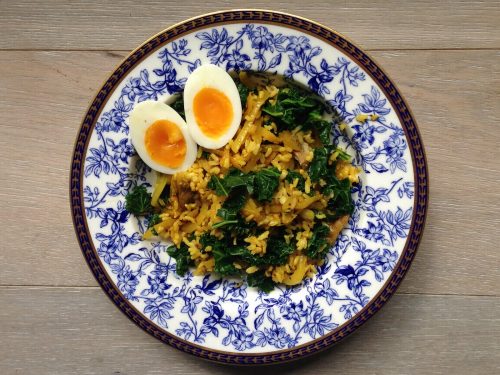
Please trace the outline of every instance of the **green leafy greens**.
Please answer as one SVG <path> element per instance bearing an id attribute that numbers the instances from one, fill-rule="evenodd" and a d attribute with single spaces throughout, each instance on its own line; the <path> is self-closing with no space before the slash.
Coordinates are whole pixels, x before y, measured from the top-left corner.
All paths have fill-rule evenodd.
<path id="1" fill-rule="evenodd" d="M 236 79 L 235 82 L 240 98 L 241 104 L 244 110 L 247 100 L 250 89 L 242 83 L 238 80 L 240 79 Z"/>
<path id="2" fill-rule="evenodd" d="M 309 175 L 312 182 L 318 182 L 321 178 L 329 173 L 328 166 L 328 160 L 329 154 L 327 148 L 323 147 L 314 149 L 314 155 L 313 159 L 310 164 L 309 169 Z"/>
<path id="3" fill-rule="evenodd" d="M 161 222 L 161 218 L 159 214 L 157 213 L 153 214 L 148 218 L 148 229 L 150 229 L 151 228 L 154 235 L 158 235 L 158 234 L 154 228 L 154 225 L 158 224 Z"/>
<path id="4" fill-rule="evenodd" d="M 287 175 L 285 179 L 287 182 L 292 183 L 296 180 L 298 180 L 296 187 L 299 191 L 305 192 L 305 178 L 298 172 L 294 170 L 289 169 Z"/>
<path id="5" fill-rule="evenodd" d="M 225 236 L 221 239 L 206 233 L 200 237 L 200 242 L 203 252 L 209 245 L 214 256 L 215 265 L 214 270 L 222 276 L 228 276 L 238 274 L 242 271 L 235 267 L 234 263 L 244 264 L 248 267 L 253 266 L 276 265 L 282 265 L 286 263 L 290 254 L 294 251 L 295 247 L 290 244 L 287 244 L 283 238 L 276 237 L 272 237 L 267 240 L 267 251 L 263 256 L 253 255 L 241 242 L 234 245 L 230 236 Z M 271 290 L 268 287 L 274 286 L 272 279 L 266 276 L 262 270 L 255 273 L 247 275 L 247 281 L 250 286 L 255 286 L 266 292 Z"/>
<path id="6" fill-rule="evenodd" d="M 324 145 L 329 145 L 331 142 L 331 132 L 332 122 L 338 123 L 340 118 L 338 114 L 334 112 L 331 121 L 324 120 L 323 115 L 326 111 L 326 106 L 318 99 L 313 96 L 308 92 L 295 86 L 281 88 L 274 104 L 268 103 L 263 107 L 263 111 L 274 118 L 280 131 L 283 130 L 291 130 L 299 127 L 303 130 L 311 130 L 316 132 L 319 138 Z"/>
<path id="7" fill-rule="evenodd" d="M 213 174 L 210 181 L 207 186 L 211 189 L 215 191 L 217 195 L 222 196 L 228 196 L 232 189 L 239 187 L 245 187 L 249 194 L 253 193 L 254 185 L 254 174 L 247 174 L 233 167 L 224 178 L 220 178 Z"/>
<path id="8" fill-rule="evenodd" d="M 306 254 L 310 257 L 314 259 L 319 259 L 323 258 L 328 247 L 327 248 L 328 243 L 326 239 L 330 231 L 329 227 L 326 225 L 321 223 L 317 223 L 313 228 L 312 235 L 308 242 L 308 245 L 306 250 Z"/>
<path id="9" fill-rule="evenodd" d="M 330 154 L 337 153 L 339 159 L 345 160 L 350 156 L 342 150 L 329 146 L 314 149 L 314 156 L 309 168 L 309 174 L 311 181 L 316 182 L 323 181 L 322 194 L 330 198 L 328 202 L 326 214 L 329 221 L 334 220 L 344 215 L 352 214 L 354 207 L 351 194 L 351 184 L 348 178 L 340 180 L 335 176 L 336 163 L 329 164 Z"/>
<path id="10" fill-rule="evenodd" d="M 167 248 L 167 252 L 170 256 L 176 260 L 176 273 L 181 276 L 185 274 L 190 266 L 195 265 L 191 257 L 186 244 L 182 242 L 178 249 L 173 245 Z"/>
<path id="11" fill-rule="evenodd" d="M 217 215 L 223 220 L 213 225 L 213 228 L 219 228 L 230 233 L 236 234 L 240 236 L 245 236 L 252 232 L 256 226 L 255 222 L 251 221 L 248 222 L 243 219 L 239 212 L 246 202 L 247 197 L 245 189 L 240 187 L 233 190 L 230 195 L 223 204 L 221 208 L 217 211 Z"/>
<path id="12" fill-rule="evenodd" d="M 148 214 L 152 212 L 151 199 L 151 194 L 147 192 L 146 186 L 142 185 L 138 185 L 130 192 L 126 195 L 125 200 L 125 209 L 129 212 L 137 216 L 140 216 Z"/>
<path id="13" fill-rule="evenodd" d="M 351 194 L 351 185 L 348 178 L 341 180 L 338 179 L 332 174 L 325 177 L 325 180 L 327 184 L 323 189 L 323 194 L 333 196 L 328 202 L 326 213 L 328 220 L 332 221 L 344 215 L 349 215 L 353 213 L 354 209 L 354 205 Z"/>
<path id="14" fill-rule="evenodd" d="M 278 186 L 279 182 L 280 173 L 278 169 L 274 167 L 263 169 L 255 173 L 255 192 L 254 197 L 259 201 L 270 201 L 274 193 Z"/>
<path id="15" fill-rule="evenodd" d="M 223 277 L 237 275 L 244 277 L 249 286 L 258 288 L 267 293 L 273 289 L 276 283 L 264 271 L 270 266 L 282 266 L 287 264 L 291 255 L 296 251 L 295 233 L 281 225 L 269 228 L 269 235 L 266 241 L 266 251 L 261 254 L 253 254 L 249 249 L 246 238 L 263 234 L 265 229 L 259 227 L 255 221 L 245 219 L 241 211 L 250 197 L 261 204 L 271 201 L 279 186 L 281 171 L 272 165 L 265 168 L 247 173 L 232 167 L 225 176 L 211 175 L 207 187 L 225 199 L 216 214 L 221 219 L 207 231 L 199 236 L 200 252 L 213 255 L 215 272 Z M 324 221 L 331 222 L 344 215 L 352 214 L 354 207 L 351 195 L 351 184 L 348 178 L 340 180 L 336 176 L 336 167 L 340 160 L 350 160 L 348 154 L 332 145 L 331 134 L 332 125 L 341 121 L 339 115 L 334 111 L 329 121 L 326 115 L 330 110 L 320 98 L 301 88 L 291 85 L 280 89 L 277 96 L 262 107 L 262 112 L 267 115 L 264 119 L 264 125 L 276 124 L 272 131 L 278 136 L 281 131 L 298 129 L 305 131 L 311 131 L 319 142 L 315 146 L 312 160 L 304 168 L 308 171 L 288 169 L 285 180 L 290 184 L 296 183 L 296 188 L 305 194 L 306 172 L 312 182 L 309 196 L 320 193 L 327 198 L 327 206 L 323 213 L 327 216 L 323 221 L 316 222 L 312 228 L 306 247 L 303 251 L 310 259 L 319 260 L 325 257 L 328 250 L 330 229 Z M 126 196 L 126 210 L 137 216 L 146 215 L 148 227 L 156 235 L 154 226 L 161 222 L 160 209 L 151 207 L 151 195 L 147 190 L 145 185 L 135 187 Z M 188 246 L 182 242 L 179 247 L 171 246 L 167 248 L 167 253 L 176 260 L 176 273 L 182 276 L 196 263 L 191 258 Z M 234 78 L 242 106 L 245 108 L 249 93 L 253 90 Z M 170 105 L 185 119 L 184 102 L 182 94 Z M 170 188 L 168 184 L 160 196 L 160 207 L 165 207 L 170 195 Z M 202 150 L 202 159 L 210 159 L 209 150 Z M 249 267 L 257 267 L 258 271 L 251 273 L 244 272 Z M 195 238 L 194 234 L 189 237 L 190 241 Z"/>
<path id="16" fill-rule="evenodd" d="M 266 276 L 264 271 L 259 271 L 252 274 L 249 274 L 246 279 L 247 282 L 250 287 L 256 287 L 266 293 L 268 293 L 273 290 L 276 284 L 272 279 L 272 278 Z"/>
<path id="17" fill-rule="evenodd" d="M 276 167 L 270 167 L 246 174 L 238 169 L 232 168 L 224 178 L 220 178 L 213 174 L 210 181 L 207 186 L 220 196 L 228 196 L 234 188 L 243 188 L 258 201 L 270 201 L 278 186 L 279 182 L 280 173 Z"/>

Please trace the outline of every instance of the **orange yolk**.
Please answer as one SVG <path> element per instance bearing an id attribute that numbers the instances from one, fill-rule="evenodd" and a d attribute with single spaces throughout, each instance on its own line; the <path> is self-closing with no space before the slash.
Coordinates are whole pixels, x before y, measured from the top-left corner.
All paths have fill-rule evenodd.
<path id="1" fill-rule="evenodd" d="M 214 88 L 203 88 L 195 95 L 193 103 L 193 110 L 196 121 L 202 132 L 206 135 L 212 138 L 217 138 L 226 133 L 233 119 L 233 109 L 230 101 L 224 93 Z"/>
<path id="2" fill-rule="evenodd" d="M 167 120 L 157 120 L 147 130 L 145 136 L 145 145 L 148 153 L 152 159 L 162 165 L 172 168 L 176 168 L 180 166 L 184 160 L 186 155 L 186 144 L 184 136 L 178 126 L 174 123 Z"/>

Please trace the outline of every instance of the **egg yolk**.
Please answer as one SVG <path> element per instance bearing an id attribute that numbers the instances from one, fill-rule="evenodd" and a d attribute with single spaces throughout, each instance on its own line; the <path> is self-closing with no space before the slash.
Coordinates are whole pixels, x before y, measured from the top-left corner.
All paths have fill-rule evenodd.
<path id="1" fill-rule="evenodd" d="M 233 109 L 229 98 L 222 92 L 213 88 L 203 88 L 195 95 L 193 103 L 193 110 L 196 121 L 202 132 L 209 137 L 213 138 L 217 138 L 226 133 L 233 119 Z"/>
<path id="2" fill-rule="evenodd" d="M 186 142 L 184 136 L 178 126 L 174 123 L 167 120 L 157 120 L 146 130 L 145 139 L 145 145 L 148 153 L 152 159 L 162 165 L 172 168 L 176 168 L 180 166 L 184 160 L 186 155 Z"/>

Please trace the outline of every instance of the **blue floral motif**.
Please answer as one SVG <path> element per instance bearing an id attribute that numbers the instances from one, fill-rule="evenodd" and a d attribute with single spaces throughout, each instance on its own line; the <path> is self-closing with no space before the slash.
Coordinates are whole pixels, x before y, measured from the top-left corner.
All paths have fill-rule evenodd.
<path id="1" fill-rule="evenodd" d="M 245 70 L 250 68 L 250 57 L 245 54 L 240 52 L 243 45 L 242 41 L 240 39 L 236 44 L 235 48 L 233 49 L 231 53 L 227 53 L 223 56 L 227 63 L 225 68 L 228 70 L 237 70 L 235 71 Z"/>
<path id="2" fill-rule="evenodd" d="M 381 116 L 386 115 L 390 112 L 390 109 L 386 107 L 387 103 L 387 99 L 381 99 L 379 90 L 376 89 L 373 85 L 370 94 L 363 94 L 364 102 L 359 104 L 359 108 L 363 113 L 376 114 Z"/>
<path id="3" fill-rule="evenodd" d="M 405 196 L 409 198 L 410 199 L 414 196 L 414 192 L 413 187 L 414 189 L 414 183 L 412 182 L 406 182 L 402 184 L 402 185 L 398 190 L 398 195 L 401 199 L 402 198 Z"/>
<path id="4" fill-rule="evenodd" d="M 135 74 L 125 78 L 110 101 L 106 105 L 96 124 L 85 161 L 84 199 L 86 216 L 93 235 L 98 254 L 120 291 L 153 322 L 186 340 L 200 344 L 217 345 L 225 350 L 242 351 L 279 350 L 307 342 L 328 333 L 358 313 L 367 304 L 395 267 L 410 227 L 414 194 L 414 186 L 408 147 L 404 133 L 393 110 L 384 95 L 354 62 L 335 50 L 323 51 L 323 44 L 311 37 L 294 33 L 285 35 L 277 28 L 267 25 L 248 24 L 235 29 L 221 27 L 206 29 L 166 45 L 139 65 Z M 147 100 L 157 100 L 163 95 L 181 91 L 189 74 L 203 62 L 207 60 L 228 70 L 252 70 L 276 72 L 310 87 L 336 109 L 348 125 L 346 134 L 333 128 L 334 140 L 355 156 L 354 162 L 362 168 L 361 182 L 353 190 L 355 209 L 347 229 L 342 232 L 324 264 L 318 267 L 316 275 L 299 286 L 289 287 L 279 286 L 268 295 L 231 280 L 222 280 L 212 276 L 195 276 L 190 272 L 180 278 L 175 272 L 175 262 L 166 253 L 167 243 L 141 241 L 141 234 L 147 229 L 147 219 L 133 218 L 124 208 L 124 196 L 132 186 L 143 185 L 150 189 L 149 169 L 135 154 L 128 135 L 128 118 L 135 104 Z"/>
<path id="5" fill-rule="evenodd" d="M 274 35 L 268 31 L 268 27 L 262 26 L 254 27 L 254 25 L 247 25 L 241 31 L 237 32 L 235 37 L 229 36 L 227 31 L 224 27 L 220 33 L 217 29 L 213 29 L 211 33 L 205 32 L 196 33 L 197 38 L 203 41 L 200 48 L 208 50 L 207 57 L 211 57 L 211 63 L 216 64 L 220 64 L 226 61 L 225 70 L 240 70 L 249 69 L 251 59 L 249 55 L 241 52 L 244 42 L 244 35 L 251 41 L 251 47 L 255 49 L 254 59 L 258 61 L 258 65 L 257 70 L 263 71 L 272 69 L 279 65 L 281 61 L 281 53 L 278 53 L 267 63 L 266 52 L 284 52 L 285 48 L 283 45 L 287 38 L 279 34 Z"/>
<path id="6" fill-rule="evenodd" d="M 164 326 L 167 326 L 167 320 L 173 318 L 170 312 L 173 308 L 172 304 L 167 298 L 167 300 L 160 298 L 150 299 L 146 300 L 146 306 L 143 312 L 149 315 L 150 319 L 157 321 Z"/>

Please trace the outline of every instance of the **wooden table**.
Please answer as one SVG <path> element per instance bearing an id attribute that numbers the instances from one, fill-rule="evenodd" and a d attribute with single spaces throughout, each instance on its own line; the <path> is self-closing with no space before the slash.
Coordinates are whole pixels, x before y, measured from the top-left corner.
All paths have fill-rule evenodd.
<path id="1" fill-rule="evenodd" d="M 500 372 L 500 164 L 500 1 L 407 1 L 252 1 L 252 8 L 272 8 L 305 16 L 338 30 L 359 43 L 382 65 L 399 86 L 414 111 L 426 148 L 430 172 L 431 201 L 425 234 L 412 269 L 395 296 L 382 311 L 354 335 L 336 347 L 310 359 L 285 366 L 255 370 L 220 366 L 199 360 L 164 345 L 135 326 L 105 296 L 87 268 L 74 235 L 69 208 L 68 183 L 71 152 L 80 121 L 93 94 L 116 65 L 143 40 L 175 22 L 209 11 L 249 6 L 246 1 L 145 1 L 140 7 L 137 1 L 62 1 L 0 0 L 0 268 L 0 374 L 230 374 L 271 373 L 312 374 L 491 374 Z"/>

